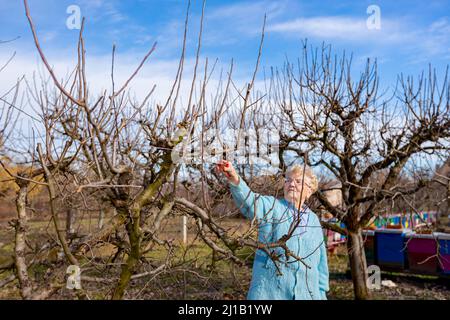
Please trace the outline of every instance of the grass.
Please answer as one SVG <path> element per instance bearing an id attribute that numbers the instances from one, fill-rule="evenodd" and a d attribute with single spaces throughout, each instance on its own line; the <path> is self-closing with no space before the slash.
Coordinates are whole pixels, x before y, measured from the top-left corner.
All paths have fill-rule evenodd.
<path id="1" fill-rule="evenodd" d="M 131 281 L 125 298 L 150 299 L 245 299 L 251 279 L 251 270 L 254 253 L 253 249 L 246 247 L 237 250 L 236 255 L 247 261 L 244 266 L 238 267 L 228 261 L 213 259 L 212 250 L 204 243 L 198 240 L 194 241 L 191 230 L 188 245 L 182 245 L 180 240 L 181 236 L 179 220 L 167 225 L 164 237 L 175 239 L 176 247 L 173 253 L 172 268 L 160 274 L 155 278 L 143 278 Z M 372 292 L 372 299 L 450 299 L 450 292 L 448 288 L 437 283 L 435 277 L 427 275 L 413 276 L 395 272 L 382 272 L 382 279 L 390 279 L 399 285 L 395 288 L 383 288 Z M 353 289 L 348 270 L 348 261 L 345 247 L 340 247 L 336 253 L 328 257 L 330 276 L 330 291 L 327 298 L 334 300 L 353 299 Z M 81 274 L 106 278 L 116 277 L 121 273 L 118 266 L 106 268 L 98 261 L 91 261 L 89 255 L 82 261 L 83 267 Z M 13 252 L 14 231 L 0 226 L 0 264 L 9 261 Z M 45 241 L 49 234 L 54 236 L 52 223 L 48 229 L 49 221 L 30 221 L 30 227 L 29 238 L 31 243 Z M 83 288 L 87 290 L 91 299 L 102 299 L 109 298 L 115 284 L 102 284 L 90 282 L 83 284 Z M 167 248 L 160 246 L 156 246 L 144 256 L 151 264 L 157 266 L 164 262 L 167 254 Z M 47 271 L 49 267 L 55 268 L 46 264 L 40 264 L 29 269 L 31 275 L 43 284 L 48 280 L 49 275 Z M 17 280 L 0 289 L 0 299 L 16 299 L 20 297 L 17 287 Z M 110 245 L 105 245 L 94 249 L 94 255 L 105 261 L 115 252 L 115 248 Z M 230 220 L 223 223 L 228 227 L 239 226 L 235 228 L 240 232 L 248 226 L 240 220 Z M 62 289 L 52 299 L 72 299 L 76 298 L 73 293 L 66 289 Z M 87 232 L 89 225 L 89 219 L 85 218 L 80 223 L 82 232 Z M 10 275 L 11 271 L 0 273 L 0 281 Z M 64 273 L 65 262 L 59 262 L 60 272 Z"/>

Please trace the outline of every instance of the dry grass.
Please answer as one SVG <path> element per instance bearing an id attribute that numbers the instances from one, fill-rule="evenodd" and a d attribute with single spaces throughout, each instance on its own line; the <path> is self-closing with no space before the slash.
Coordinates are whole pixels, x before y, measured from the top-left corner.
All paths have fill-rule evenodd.
<path id="1" fill-rule="evenodd" d="M 194 238 L 194 229 L 190 231 L 187 245 L 181 245 L 181 219 L 173 221 L 165 226 L 164 237 L 176 239 L 178 245 L 172 260 L 172 269 L 153 278 L 147 278 L 131 281 L 126 298 L 141 299 L 245 299 L 251 277 L 252 250 L 248 248 L 241 249 L 238 253 L 242 258 L 248 258 L 245 267 L 236 267 L 230 262 L 221 260 L 213 261 L 212 250 L 200 241 Z M 450 292 L 448 284 L 440 282 L 431 277 L 414 277 L 391 273 L 383 273 L 382 279 L 390 279 L 397 284 L 397 288 L 384 288 L 372 292 L 372 299 L 450 299 Z M 344 248 L 340 247 L 335 255 L 329 255 L 330 285 L 329 300 L 353 299 L 353 293 L 352 284 L 349 278 L 347 256 Z M 116 266 L 105 268 L 101 261 L 106 261 L 116 250 L 110 245 L 105 245 L 94 249 L 93 253 L 98 259 L 84 261 L 85 265 L 82 269 L 83 275 L 107 278 L 117 277 L 120 269 Z M 0 264 L 10 260 L 13 251 L 13 231 L 2 225 L 0 229 Z M 54 236 L 51 225 L 46 221 L 31 221 L 30 226 L 30 237 L 32 241 L 38 241 L 42 242 L 49 237 Z M 83 286 L 91 299 L 108 299 L 114 284 L 101 284 L 93 282 L 83 282 Z M 44 264 L 35 266 L 30 270 L 30 274 L 44 283 L 51 275 L 53 269 L 65 270 L 66 264 L 61 260 L 56 265 Z M 163 262 L 167 254 L 167 250 L 162 247 L 156 247 L 145 256 L 149 264 L 156 266 Z M 17 280 L 0 289 L 0 299 L 16 299 L 21 298 L 17 289 Z M 248 226 L 245 220 L 231 219 L 224 221 L 223 225 L 234 229 L 239 233 L 244 232 Z M 62 288 L 52 299 L 75 299 L 76 297 L 72 291 Z M 86 219 L 80 222 L 80 230 L 86 233 L 89 229 L 89 221 Z M 10 275 L 10 270 L 0 274 L 0 281 Z"/>

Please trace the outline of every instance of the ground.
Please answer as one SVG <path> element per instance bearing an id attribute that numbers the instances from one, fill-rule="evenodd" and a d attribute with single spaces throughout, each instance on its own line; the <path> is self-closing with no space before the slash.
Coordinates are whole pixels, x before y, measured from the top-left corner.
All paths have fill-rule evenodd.
<path id="1" fill-rule="evenodd" d="M 383 300 L 429 299 L 446 300 L 450 300 L 450 283 L 449 279 L 438 278 L 434 276 L 418 275 L 412 275 L 403 273 L 389 272 L 382 272 L 381 280 L 392 280 L 397 286 L 393 288 L 382 286 L 380 290 L 371 290 L 372 299 Z M 335 255 L 329 256 L 330 284 L 330 291 L 327 298 L 333 300 L 348 299 L 354 299 L 353 289 L 349 271 L 347 268 L 348 262 L 344 247 L 340 247 L 337 251 Z"/>
<path id="2" fill-rule="evenodd" d="M 213 261 L 210 248 L 200 242 L 196 241 L 185 247 L 181 246 L 175 253 L 175 258 L 169 271 L 161 273 L 156 277 L 147 277 L 132 281 L 127 291 L 125 298 L 144 299 L 245 299 L 251 277 L 251 259 L 244 267 L 238 267 L 226 261 Z M 372 299 L 390 300 L 397 299 L 441 299 L 450 300 L 450 287 L 448 279 L 441 279 L 430 276 L 416 276 L 397 273 L 390 273 L 382 272 L 382 280 L 392 280 L 397 286 L 393 288 L 383 287 L 379 290 L 371 291 Z M 327 298 L 331 300 L 353 299 L 352 283 L 349 276 L 347 256 L 344 247 L 340 247 L 335 254 L 329 255 L 330 283 L 330 291 Z M 59 270 L 60 276 L 64 277 L 64 272 L 66 265 L 64 261 L 57 261 L 56 266 L 49 263 L 36 266 L 30 270 L 30 274 L 39 281 L 39 285 L 43 285 L 55 276 L 55 270 Z M 10 260 L 13 248 L 14 230 L 8 228 L 6 223 L 1 223 L 0 228 L 0 265 Z M 82 270 L 82 275 L 109 278 L 116 277 L 119 271 L 115 265 L 105 269 L 102 264 L 98 264 L 99 259 L 86 260 Z M 105 299 L 109 297 L 113 288 L 114 284 L 83 281 L 82 285 L 90 299 Z M 13 281 L 0 289 L 0 299 L 19 299 L 20 295 L 17 289 L 17 281 Z M 31 232 L 34 241 L 39 241 L 49 232 L 48 223 L 42 222 L 31 222 L 31 229 L 36 232 Z M 161 248 L 156 248 L 146 255 L 147 261 L 157 266 L 162 262 L 167 252 Z M 73 291 L 63 288 L 58 291 L 52 298 L 57 299 L 77 299 Z M 251 258 L 251 250 L 243 249 L 238 253 L 243 257 Z M 11 274 L 9 270 L 0 274 L 0 282 Z M 97 251 L 110 255 L 109 248 L 105 247 Z"/>

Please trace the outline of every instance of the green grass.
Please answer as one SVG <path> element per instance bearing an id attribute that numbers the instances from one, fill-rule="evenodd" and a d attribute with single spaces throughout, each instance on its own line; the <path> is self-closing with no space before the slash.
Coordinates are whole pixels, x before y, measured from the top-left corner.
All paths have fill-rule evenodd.
<path id="1" fill-rule="evenodd" d="M 159 275 L 154 279 L 145 278 L 131 282 L 128 291 L 130 297 L 137 296 L 144 299 L 245 299 L 251 277 L 251 271 L 254 255 L 254 249 L 246 247 L 236 250 L 235 254 L 247 263 L 240 268 L 229 261 L 221 259 L 213 261 L 212 249 L 200 240 L 193 241 L 191 232 L 188 245 L 182 245 L 178 221 L 173 221 L 166 226 L 167 233 L 160 232 L 164 239 L 171 238 L 175 239 L 172 266 L 179 268 Z M 415 275 L 396 272 L 383 273 L 382 279 L 392 277 L 399 287 L 395 289 L 385 289 L 373 292 L 372 299 L 401 299 L 403 294 L 406 297 L 432 299 L 437 291 L 431 286 L 436 277 L 429 275 Z M 330 286 L 329 299 L 353 299 L 352 281 L 348 277 L 348 260 L 345 247 L 340 247 L 336 254 L 329 256 Z M 54 236 L 54 225 L 48 221 L 31 221 L 29 225 L 30 231 L 28 237 L 29 241 L 33 244 L 47 239 L 47 232 Z M 89 253 L 86 258 L 80 261 L 84 269 L 83 274 L 101 277 L 118 277 L 121 269 L 117 266 L 103 272 L 103 267 L 91 262 Z M 10 261 L 13 253 L 14 230 L 0 228 L 0 240 L 3 244 L 0 248 L 0 264 Z M 85 283 L 84 285 L 89 293 L 91 299 L 103 299 L 109 297 L 109 293 L 115 284 L 101 285 L 94 283 Z M 146 259 L 154 265 L 158 265 L 164 262 L 167 254 L 167 247 L 157 245 L 145 255 Z M 16 281 L 0 289 L 0 298 L 19 298 Z M 34 266 L 29 270 L 31 276 L 38 280 L 42 279 L 49 267 L 44 264 Z M 106 259 L 116 250 L 111 247 L 106 246 L 97 248 L 96 255 Z M 62 299 L 73 299 L 74 296 L 61 290 L 55 298 Z M 84 218 L 81 222 L 81 232 L 88 232 L 89 218 Z M 223 222 L 230 227 L 233 223 L 243 225 L 241 220 Z M 414 290 L 420 284 L 414 284 L 414 278 L 423 284 L 417 294 Z M 0 281 L 12 273 L 8 271 L 0 274 Z M 91 223 L 92 231 L 96 231 L 96 220 L 92 219 Z M 438 294 L 438 298 L 446 297 L 445 290 Z M 183 271 L 183 267 L 189 272 Z"/>
<path id="2" fill-rule="evenodd" d="M 435 280 L 439 278 L 438 276 L 429 275 L 423 274 L 413 273 L 395 272 L 382 271 L 383 274 L 386 274 L 391 276 L 408 277 L 413 277 L 417 279 L 430 280 Z"/>

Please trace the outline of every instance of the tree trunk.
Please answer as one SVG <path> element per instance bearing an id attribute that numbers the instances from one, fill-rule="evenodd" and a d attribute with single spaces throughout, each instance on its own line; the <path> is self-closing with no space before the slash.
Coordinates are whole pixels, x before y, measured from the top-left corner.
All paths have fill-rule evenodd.
<path id="1" fill-rule="evenodd" d="M 351 231 L 349 230 L 347 238 L 347 250 L 349 258 L 351 272 L 354 290 L 355 300 L 365 300 L 370 298 L 368 290 L 366 281 L 367 277 L 367 266 L 365 254 L 364 249 L 364 243 L 362 235 L 361 229 L 357 229 L 356 231 Z"/>
<path id="2" fill-rule="evenodd" d="M 60 227 L 58 217 L 58 213 L 56 205 L 57 194 L 56 183 L 55 179 L 52 173 L 46 165 L 42 152 L 42 147 L 40 143 L 38 143 L 37 148 L 41 165 L 44 172 L 45 181 L 47 182 L 47 189 L 49 193 L 49 202 L 50 210 L 54 224 L 56 233 L 62 247 L 67 260 L 73 265 L 79 265 L 78 261 L 72 253 L 69 247 L 65 236 L 64 229 Z"/>
<path id="3" fill-rule="evenodd" d="M 126 289 L 139 261 L 141 254 L 141 242 L 142 238 L 140 232 L 139 222 L 138 220 L 134 223 L 131 221 L 127 222 L 126 227 L 130 243 L 130 252 L 125 263 L 122 268 L 120 279 L 114 291 L 112 298 L 114 300 L 121 300 L 123 297 Z"/>
<path id="4" fill-rule="evenodd" d="M 24 300 L 31 299 L 32 285 L 28 275 L 28 272 L 25 258 L 26 238 L 26 232 L 27 220 L 26 207 L 28 188 L 28 184 L 22 182 L 19 184 L 20 188 L 17 195 L 16 201 L 16 205 L 18 217 L 15 227 L 16 231 L 15 236 L 15 259 L 16 273 L 19 280 L 20 286 L 20 294 Z"/>

